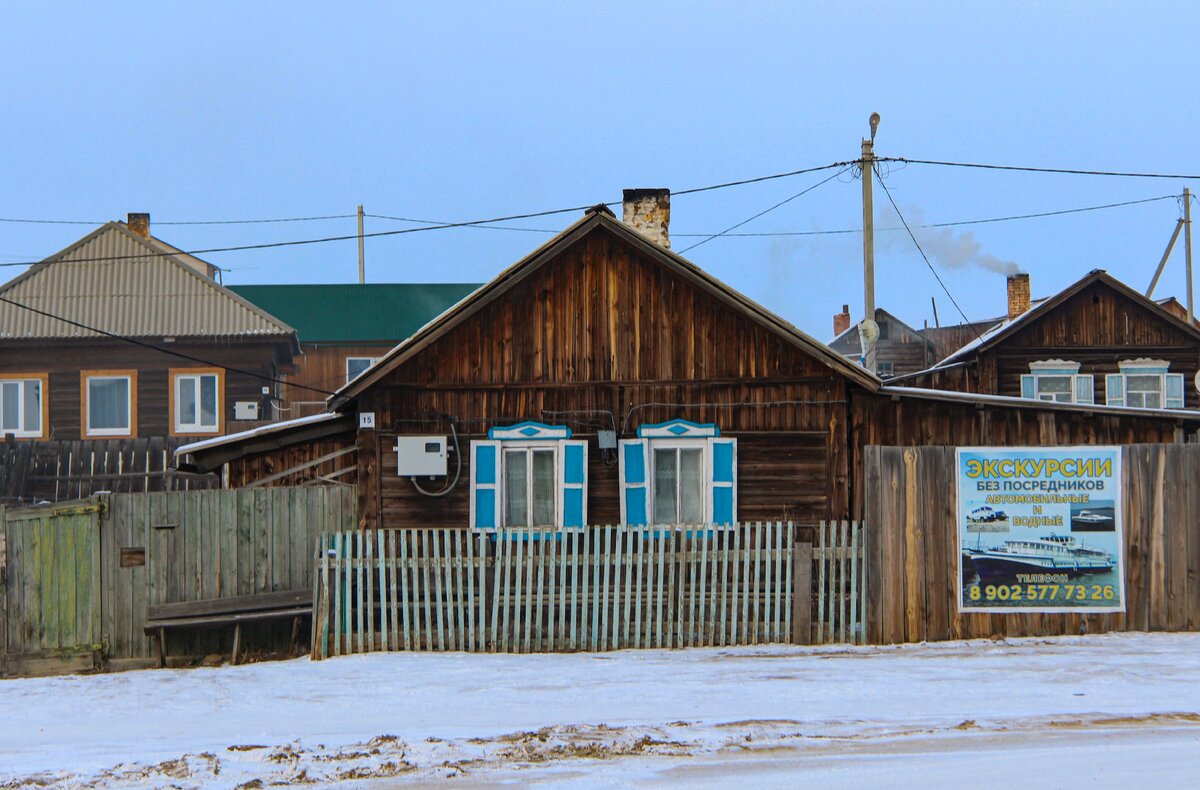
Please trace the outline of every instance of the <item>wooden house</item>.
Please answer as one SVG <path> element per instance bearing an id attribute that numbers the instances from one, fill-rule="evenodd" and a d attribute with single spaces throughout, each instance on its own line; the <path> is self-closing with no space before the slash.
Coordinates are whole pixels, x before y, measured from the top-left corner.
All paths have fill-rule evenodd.
<path id="1" fill-rule="evenodd" d="M 131 214 L 128 223 L 109 222 L 0 287 L 0 433 L 20 439 L 128 439 L 138 437 L 199 437 L 221 435 L 234 420 L 265 418 L 277 377 L 298 351 L 294 329 L 218 284 L 213 278 L 216 268 L 150 235 L 148 214 Z"/>
<path id="2" fill-rule="evenodd" d="M 178 451 L 201 472 L 223 467 L 228 485 L 273 483 L 336 452 L 354 452 L 362 525 L 368 528 L 452 527 L 489 530 L 522 524 L 712 523 L 862 517 L 865 487 L 863 459 L 867 445 L 1037 445 L 1183 441 L 1200 426 L 1200 412 L 1054 402 L 893 386 L 730 288 L 665 246 L 665 194 L 627 193 L 625 223 L 600 206 L 427 325 L 332 397 L 319 450 L 289 439 L 289 433 L 319 430 L 310 423 L 273 427 L 272 434 L 225 437 Z M 427 451 L 443 459 L 438 475 L 415 470 L 413 454 Z"/>
<path id="3" fill-rule="evenodd" d="M 357 377 L 388 351 L 478 287 L 477 284 L 302 284 L 298 285 L 231 285 L 229 290 L 296 329 L 302 353 L 284 377 L 286 382 L 279 395 L 278 412 L 286 418 L 297 418 L 324 411 L 325 401 L 322 391 L 332 392 Z"/>
<path id="4" fill-rule="evenodd" d="M 1200 408 L 1195 378 L 1200 367 L 1200 328 L 1161 303 L 1149 299 L 1102 271 L 1097 269 L 1051 298 L 1030 304 L 1028 274 L 1009 277 L 1009 317 L 988 329 L 930 369 L 904 378 L 900 383 L 909 386 L 983 393 L 1067 403 L 1170 409 Z"/>
<path id="5" fill-rule="evenodd" d="M 937 346 L 920 330 L 916 330 L 883 308 L 875 308 L 875 320 L 880 332 L 875 346 L 876 352 L 876 371 L 881 379 L 888 379 L 926 369 L 938 361 Z M 864 352 L 859 332 L 859 324 L 851 324 L 848 306 L 843 306 L 843 312 L 834 317 L 835 336 L 829 343 L 831 348 L 851 361 L 860 363 Z"/>

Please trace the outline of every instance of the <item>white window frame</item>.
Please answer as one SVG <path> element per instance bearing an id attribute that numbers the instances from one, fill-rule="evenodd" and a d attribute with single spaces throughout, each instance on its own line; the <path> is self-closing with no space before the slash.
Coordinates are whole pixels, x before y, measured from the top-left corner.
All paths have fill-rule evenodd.
<path id="1" fill-rule="evenodd" d="M 894 361 L 877 361 L 876 365 L 877 369 L 877 374 L 882 378 L 889 378 L 894 377 Z M 886 364 L 887 368 L 886 373 L 883 368 Z"/>
<path id="2" fill-rule="evenodd" d="M 533 505 L 532 497 L 533 483 L 532 451 L 549 449 L 553 452 L 554 466 L 553 488 L 554 492 L 554 517 L 552 525 L 541 525 L 535 526 L 527 523 L 518 528 L 530 528 L 561 527 L 563 522 L 563 495 L 561 482 L 562 474 L 561 466 L 564 457 L 561 440 L 539 440 L 535 441 L 503 441 L 499 443 L 497 479 L 499 486 L 498 494 L 500 505 L 499 527 L 503 529 L 515 526 L 508 523 L 508 502 L 507 465 L 506 461 L 508 453 L 525 452 L 527 460 L 526 493 L 527 521 L 532 521 Z"/>
<path id="3" fill-rule="evenodd" d="M 136 431 L 134 420 L 135 377 L 130 374 L 106 373 L 97 372 L 86 374 L 84 383 L 85 395 L 85 417 L 86 435 L 90 437 L 132 437 Z M 125 380 L 127 389 L 126 410 L 126 428 L 92 428 L 92 401 L 91 384 L 95 381 L 106 381 L 109 380 Z"/>
<path id="4" fill-rule="evenodd" d="M 172 418 L 175 434 L 217 434 L 221 431 L 222 399 L 222 377 L 219 373 L 210 371 L 173 373 L 173 401 L 174 405 Z M 201 416 L 201 378 L 210 377 L 216 380 L 216 407 L 214 416 L 215 422 L 210 426 L 200 422 L 192 423 L 184 423 L 181 418 L 181 386 L 185 379 L 194 383 L 197 421 Z"/>
<path id="5" fill-rule="evenodd" d="M 1180 405 L 1167 406 L 1168 398 L 1167 377 L 1172 375 L 1182 378 L 1180 374 L 1173 374 L 1169 372 L 1170 364 L 1167 360 L 1139 358 L 1118 362 L 1119 373 L 1110 375 L 1120 377 L 1121 383 L 1120 398 L 1114 398 L 1106 385 L 1106 403 L 1113 405 L 1121 405 L 1131 408 L 1164 409 L 1175 409 L 1186 408 L 1186 378 L 1182 379 L 1182 401 Z M 1156 379 L 1158 386 L 1156 391 L 1159 397 L 1159 406 L 1134 405 L 1130 403 L 1130 380 L 1135 377 L 1152 377 Z M 1136 391 L 1144 397 L 1150 391 L 1144 390 Z"/>
<path id="6" fill-rule="evenodd" d="M 655 516 L 656 488 L 656 470 L 657 450 L 701 449 L 701 468 L 702 524 L 711 525 L 713 521 L 712 504 L 713 497 L 711 440 L 707 438 L 648 438 L 647 443 L 648 460 L 647 499 L 648 519 L 650 523 L 684 523 L 677 520 L 670 522 L 658 522 Z M 679 489 L 679 467 L 677 463 L 675 485 L 677 494 Z M 676 503 L 676 515 L 678 516 L 679 502 L 677 498 Z"/>
<path id="7" fill-rule="evenodd" d="M 35 432 L 24 427 L 14 430 L 5 429 L 0 421 L 0 436 L 9 435 L 19 438 L 40 438 L 44 436 L 46 428 L 47 377 L 31 376 L 13 376 L 0 378 L 0 387 L 12 384 L 17 384 L 19 388 L 18 401 L 18 425 L 23 426 L 27 425 L 27 418 L 25 406 L 26 396 L 26 388 L 33 383 L 39 386 L 37 410 L 38 428 Z M 3 403 L 3 392 L 0 388 L 0 415 L 2 415 Z"/>
<path id="8" fill-rule="evenodd" d="M 345 371 L 347 384 L 356 379 L 361 373 L 353 378 L 350 375 L 350 363 L 353 361 L 369 361 L 368 367 L 362 372 L 364 373 L 379 361 L 381 357 L 350 356 L 345 358 Z"/>
<path id="9" fill-rule="evenodd" d="M 1028 377 L 1032 380 L 1033 390 L 1032 398 L 1040 401 L 1072 404 L 1081 403 L 1089 404 L 1094 401 L 1083 401 L 1078 397 L 1081 385 L 1090 392 L 1094 392 L 1094 376 L 1079 374 L 1080 362 L 1057 359 L 1039 361 L 1030 363 Z M 1068 385 L 1067 393 L 1042 392 L 1042 383 L 1052 379 L 1067 379 Z M 1061 399 L 1057 396 L 1067 394 L 1067 399 Z"/>

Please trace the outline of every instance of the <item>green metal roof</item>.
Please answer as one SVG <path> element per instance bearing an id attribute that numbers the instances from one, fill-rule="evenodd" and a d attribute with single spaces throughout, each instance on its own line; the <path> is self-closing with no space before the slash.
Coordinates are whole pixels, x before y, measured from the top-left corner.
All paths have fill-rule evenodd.
<path id="1" fill-rule="evenodd" d="M 228 289 L 296 329 L 301 343 L 335 342 L 348 343 L 401 342 L 477 288 L 478 284 L 345 284 L 307 285 L 230 285 Z"/>

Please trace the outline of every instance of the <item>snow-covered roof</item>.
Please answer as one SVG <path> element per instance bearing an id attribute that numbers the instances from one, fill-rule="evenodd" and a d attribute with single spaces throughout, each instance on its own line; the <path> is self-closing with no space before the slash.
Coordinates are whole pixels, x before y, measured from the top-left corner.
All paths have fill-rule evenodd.
<path id="1" fill-rule="evenodd" d="M 203 440 L 180 446 L 175 451 L 175 456 L 178 457 L 224 445 L 242 441 L 296 428 L 301 426 L 318 424 L 336 420 L 345 416 L 335 412 L 324 412 L 319 414 L 277 422 L 235 433 Z"/>
<path id="2" fill-rule="evenodd" d="M 950 402 L 960 402 L 976 404 L 989 404 L 1030 408 L 1093 413 L 1108 413 L 1126 416 L 1149 416 L 1194 421 L 1200 421 L 1200 411 L 1185 409 L 1159 409 L 1093 404 L 1064 403 L 1012 396 L 984 394 L 947 390 L 901 386 L 886 384 L 879 389 L 880 394 Z"/>

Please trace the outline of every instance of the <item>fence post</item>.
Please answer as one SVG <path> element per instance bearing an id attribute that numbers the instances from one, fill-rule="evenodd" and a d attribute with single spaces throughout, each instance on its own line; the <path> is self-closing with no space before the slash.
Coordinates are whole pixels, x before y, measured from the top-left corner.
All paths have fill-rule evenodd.
<path id="1" fill-rule="evenodd" d="M 813 548 L 811 541 L 798 541 L 793 548 L 793 570 L 792 577 L 794 582 L 792 616 L 792 644 L 811 644 L 811 633 L 812 566 Z"/>

